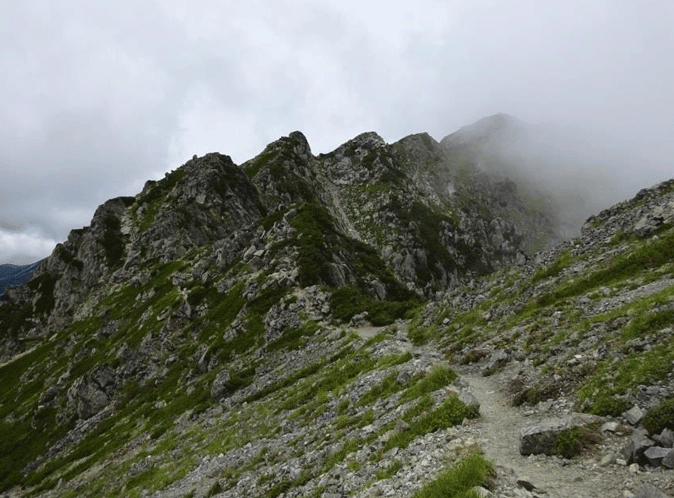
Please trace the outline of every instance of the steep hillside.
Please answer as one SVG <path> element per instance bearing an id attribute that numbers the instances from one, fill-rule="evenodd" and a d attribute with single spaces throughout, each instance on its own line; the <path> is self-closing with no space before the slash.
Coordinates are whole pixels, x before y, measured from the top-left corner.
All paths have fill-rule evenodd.
<path id="1" fill-rule="evenodd" d="M 479 414 L 476 400 L 450 365 L 491 356 L 491 349 L 509 347 L 502 358 L 529 360 L 523 384 L 534 389 L 545 365 L 582 409 L 598 412 L 592 389 L 604 389 L 611 403 L 630 402 L 628 387 L 609 393 L 602 384 L 580 384 L 561 347 L 588 349 L 579 337 L 605 323 L 575 310 L 581 300 L 590 303 L 602 285 L 609 300 L 652 285 L 664 293 L 669 263 L 670 183 L 645 192 L 589 221 L 582 238 L 531 261 L 524 249 L 548 242 L 555 230 L 546 211 L 529 205 L 527 190 L 511 181 L 491 178 L 466 157 L 448 151 L 427 135 L 414 135 L 389 145 L 374 133 L 360 135 L 329 154 L 314 156 L 303 134 L 295 132 L 269 145 L 260 155 L 239 166 L 221 153 L 195 157 L 157 182 L 148 182 L 138 196 L 112 199 L 98 208 L 89 227 L 71 232 L 25 286 L 10 289 L 0 299 L 0 491 L 13 496 L 265 496 L 410 496 L 436 477 L 512 491 L 518 485 L 505 475 L 493 484 L 493 470 L 482 457 L 472 421 Z M 661 255 L 635 266 L 629 252 Z M 553 319 L 565 334 L 549 339 Z"/>
<path id="2" fill-rule="evenodd" d="M 562 477 L 558 481 L 568 480 L 577 474 L 586 484 L 574 485 L 575 496 L 632 496 L 639 482 L 657 483 L 660 487 L 674 493 L 674 475 L 663 467 L 674 468 L 674 460 L 662 460 L 665 455 L 673 452 L 668 433 L 674 426 L 672 399 L 674 392 L 674 343 L 672 339 L 674 317 L 674 180 L 669 180 L 588 219 L 580 237 L 540 255 L 530 264 L 509 268 L 448 293 L 442 300 L 430 304 L 412 323 L 409 334 L 415 345 L 434 345 L 466 378 L 493 375 L 498 378 L 489 383 L 493 396 L 502 396 L 519 409 L 520 422 L 513 428 L 525 434 L 532 422 L 547 420 L 532 428 L 544 433 L 560 419 L 570 428 L 569 412 L 576 411 L 604 417 L 590 432 L 578 431 L 560 447 L 549 438 L 544 452 L 566 456 L 564 452 L 603 440 L 594 450 L 563 472 L 553 456 L 536 462 L 537 471 L 528 466 L 527 475 L 542 471 L 541 480 L 549 480 L 550 472 Z M 511 468 L 524 467 L 530 460 L 521 457 L 506 465 Z M 471 382 L 478 390 L 484 382 Z M 527 445 L 522 435 L 520 451 Z M 639 493 L 635 496 L 667 496 Z"/>

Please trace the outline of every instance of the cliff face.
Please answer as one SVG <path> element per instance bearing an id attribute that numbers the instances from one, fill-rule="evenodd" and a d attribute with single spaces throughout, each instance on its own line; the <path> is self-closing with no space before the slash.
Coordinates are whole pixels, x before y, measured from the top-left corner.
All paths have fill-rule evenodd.
<path id="1" fill-rule="evenodd" d="M 493 177 L 478 168 L 469 154 L 439 144 L 426 134 L 413 135 L 389 145 L 374 133 L 362 134 L 328 154 L 314 156 L 303 134 L 295 132 L 267 146 L 261 154 L 237 167 L 228 156 L 214 153 L 192 159 L 157 182 L 148 182 L 138 196 L 112 199 L 98 208 L 89 227 L 72 231 L 25 286 L 8 289 L 0 302 L 0 350 L 2 443 L 0 475 L 1 491 L 17 485 L 49 497 L 78 493 L 137 495 L 145 488 L 172 496 L 190 494 L 183 479 L 200 464 L 192 454 L 229 455 L 211 469 L 210 486 L 229 468 L 240 478 L 250 464 L 264 475 L 282 472 L 255 487 L 261 496 L 280 485 L 299 488 L 293 496 L 307 496 L 323 488 L 330 454 L 341 451 L 328 428 L 341 416 L 342 437 L 366 439 L 383 452 L 392 448 L 381 436 L 396 427 L 396 415 L 380 418 L 380 410 L 411 410 L 403 422 L 412 427 L 434 406 L 445 411 L 438 395 L 422 398 L 427 407 L 411 411 L 422 395 L 431 393 L 433 367 L 447 369 L 436 351 L 411 349 L 403 320 L 417 315 L 425 301 L 465 291 L 464 285 L 505 266 L 533 264 L 526 252 L 559 238 L 546 205 L 529 202 L 534 194 L 511 180 Z M 308 453 L 283 471 L 252 451 L 262 452 L 265 437 L 280 454 L 293 438 L 300 438 Z M 361 398 L 385 380 L 390 391 L 377 410 Z M 345 330 L 363 325 L 391 328 L 372 342 L 368 328 L 353 336 Z M 459 420 L 474 414 L 463 401 L 452 408 Z M 667 216 L 655 214 L 644 223 L 644 230 Z M 81 487 L 90 477 L 101 485 L 82 492 Z M 204 496 L 211 491 L 195 484 L 193 496 Z M 322 412 L 307 416 L 314 395 L 322 401 L 311 408 Z M 451 374 L 440 374 L 439 386 L 447 386 Z M 117 461 L 113 475 L 103 471 L 111 461 Z M 169 469 L 169 457 L 174 453 L 179 465 Z M 431 383 L 417 392 L 413 386 L 421 382 Z M 329 447 L 316 443 L 329 435 Z M 468 301 L 457 301 L 457 313 Z M 183 484 L 168 492 L 173 481 Z M 226 424 L 210 433 L 211 425 Z"/>

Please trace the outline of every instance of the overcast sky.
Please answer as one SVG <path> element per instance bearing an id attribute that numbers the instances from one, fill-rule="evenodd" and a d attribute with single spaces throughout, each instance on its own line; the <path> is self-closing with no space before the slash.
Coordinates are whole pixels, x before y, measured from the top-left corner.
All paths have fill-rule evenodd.
<path id="1" fill-rule="evenodd" d="M 296 129 L 305 132 L 314 153 L 327 152 L 360 132 L 374 130 L 391 143 L 410 133 L 427 131 L 438 140 L 461 127 L 496 112 L 510 113 L 525 122 L 587 133 L 597 151 L 612 149 L 608 157 L 630 158 L 615 166 L 637 189 L 674 176 L 674 4 L 671 0 L 493 1 L 418 0 L 411 2 L 354 0 L 173 1 L 26 0 L 4 3 L 0 25 L 0 263 L 34 261 L 49 254 L 55 243 L 65 239 L 70 229 L 87 225 L 96 207 L 110 197 L 136 194 L 147 179 L 157 179 L 195 155 L 218 150 L 240 163 L 260 152 L 266 144 Z"/>

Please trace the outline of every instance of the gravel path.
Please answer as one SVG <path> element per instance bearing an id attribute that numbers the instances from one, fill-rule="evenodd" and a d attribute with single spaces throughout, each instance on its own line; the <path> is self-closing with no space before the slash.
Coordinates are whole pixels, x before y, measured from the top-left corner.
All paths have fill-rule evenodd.
<path id="1" fill-rule="evenodd" d="M 523 457 L 519 452 L 519 431 L 530 419 L 524 416 L 519 408 L 511 406 L 505 392 L 506 379 L 510 378 L 507 372 L 484 378 L 480 373 L 466 371 L 456 368 L 480 404 L 481 416 L 471 428 L 479 440 L 487 458 L 496 465 L 499 476 L 510 482 L 523 478 L 535 486 L 530 495 L 557 498 L 577 497 L 582 498 L 624 498 L 631 495 L 643 483 L 665 484 L 672 479 L 669 474 L 644 472 L 632 473 L 627 467 L 616 465 L 601 468 L 597 463 L 597 455 L 588 455 L 563 466 L 560 459 L 542 456 Z M 504 489 L 495 491 L 498 496 L 528 496 L 522 493 L 523 489 L 514 489 L 506 485 Z"/>

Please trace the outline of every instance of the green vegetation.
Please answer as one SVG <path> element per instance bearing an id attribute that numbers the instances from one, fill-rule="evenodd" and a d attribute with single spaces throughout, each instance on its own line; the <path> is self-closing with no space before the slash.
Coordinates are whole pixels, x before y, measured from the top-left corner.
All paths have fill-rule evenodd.
<path id="1" fill-rule="evenodd" d="M 623 330 L 622 338 L 626 340 L 639 338 L 669 326 L 674 325 L 674 309 L 666 309 L 637 315 L 631 321 Z"/>
<path id="2" fill-rule="evenodd" d="M 466 418 L 475 418 L 480 414 L 477 406 L 468 406 L 461 402 L 456 396 L 452 396 L 436 409 L 422 416 L 417 420 L 411 423 L 409 427 L 391 437 L 386 443 L 383 450 L 384 451 L 394 447 L 407 447 L 412 440 L 417 437 L 434 431 L 451 427 L 460 424 Z"/>
<path id="3" fill-rule="evenodd" d="M 662 344 L 653 347 L 644 352 L 635 352 L 628 355 L 620 362 L 605 361 L 599 364 L 594 375 L 589 378 L 578 392 L 578 397 L 581 404 L 590 399 L 590 412 L 602 412 L 595 403 L 606 403 L 605 397 L 625 393 L 641 384 L 650 385 L 660 380 L 666 379 L 671 371 L 671 366 L 674 361 L 674 344 Z"/>
<path id="4" fill-rule="evenodd" d="M 40 315 L 47 315 L 53 310 L 55 305 L 54 294 L 55 285 L 61 277 L 45 272 L 30 281 L 28 285 L 31 289 L 35 290 L 39 293 L 39 297 L 34 306 L 35 312 Z"/>
<path id="5" fill-rule="evenodd" d="M 531 283 L 534 284 L 542 280 L 550 278 L 559 274 L 564 269 L 570 265 L 573 260 L 571 252 L 567 248 L 560 256 L 557 260 L 547 267 L 538 269 L 531 279 Z"/>
<path id="6" fill-rule="evenodd" d="M 457 374 L 449 367 L 437 367 L 433 369 L 431 373 L 421 379 L 406 390 L 402 395 L 401 400 L 410 400 L 418 398 L 435 391 L 452 383 L 457 378 Z"/>
<path id="7" fill-rule="evenodd" d="M 375 250 L 363 243 L 343 236 L 336 228 L 333 220 L 326 208 L 316 202 L 308 202 L 299 207 L 297 216 L 289 222 L 297 230 L 297 234 L 290 242 L 298 247 L 299 282 L 303 286 L 321 284 L 334 287 L 341 282 L 335 280 L 334 265 L 337 258 L 344 260 L 353 269 L 357 282 L 357 286 L 345 286 L 334 290 L 330 302 L 331 310 L 335 319 L 347 321 L 356 314 L 365 311 L 369 312 L 369 319 L 376 325 L 386 325 L 392 323 L 395 319 L 404 317 L 409 311 L 419 306 L 421 302 L 420 297 L 400 284 L 378 255 Z M 371 288 L 370 281 L 374 277 L 386 290 L 386 300 L 379 300 Z"/>
<path id="8" fill-rule="evenodd" d="M 426 485 L 419 491 L 415 494 L 413 498 L 474 498 L 473 494 L 468 492 L 475 486 L 490 487 L 490 482 L 495 477 L 495 473 L 491 464 L 480 455 L 473 455 L 454 466 L 434 480 Z"/>
<path id="9" fill-rule="evenodd" d="M 111 213 L 108 213 L 102 217 L 101 223 L 105 227 L 101 237 L 98 241 L 103 247 L 105 251 L 105 255 L 108 266 L 113 267 L 120 266 L 122 262 L 122 258 L 125 251 L 125 242 L 124 237 L 120 230 L 121 224 L 119 217 Z"/>
<path id="10" fill-rule="evenodd" d="M 593 426 L 577 427 L 564 431 L 557 436 L 552 447 L 552 454 L 565 458 L 572 458 L 581 454 L 582 451 L 601 441 L 601 434 L 594 425 Z"/>
<path id="11" fill-rule="evenodd" d="M 358 288 L 351 286 L 347 286 L 336 289 L 332 294 L 330 304 L 332 313 L 334 318 L 345 322 L 351 319 L 355 315 L 364 311 L 368 313 L 368 319 L 374 326 L 382 326 L 391 324 L 397 319 L 401 319 L 406 317 L 410 311 L 418 307 L 420 300 L 413 298 L 402 301 L 381 301 L 365 294 Z"/>
<path id="12" fill-rule="evenodd" d="M 308 321 L 300 327 L 284 331 L 282 335 L 277 339 L 267 344 L 266 348 L 268 351 L 289 350 L 298 350 L 303 344 L 303 339 L 312 336 L 315 332 L 319 330 L 319 326 L 316 322 Z"/>
<path id="13" fill-rule="evenodd" d="M 165 178 L 153 184 L 146 193 L 142 194 L 137 202 L 131 210 L 135 216 L 142 206 L 143 210 L 142 218 L 139 221 L 139 230 L 144 231 L 150 228 L 167 197 L 176 185 L 184 179 L 186 172 L 184 168 L 179 168 L 166 174 Z"/>
<path id="14" fill-rule="evenodd" d="M 402 467 L 401 461 L 396 460 L 386 468 L 379 471 L 375 474 L 375 480 L 381 480 L 388 479 L 394 476 Z"/>
<path id="15" fill-rule="evenodd" d="M 598 287 L 608 285 L 633 276 L 647 270 L 651 270 L 674 261 L 674 230 L 669 230 L 658 238 L 651 239 L 634 245 L 632 251 L 613 257 L 604 268 L 594 271 L 579 279 L 562 284 L 553 291 L 540 297 L 536 303 L 540 306 L 547 306 L 566 298 L 580 295 Z"/>
<path id="16" fill-rule="evenodd" d="M 399 372 L 394 371 L 383 379 L 381 383 L 375 386 L 361 397 L 356 406 L 361 406 L 371 404 L 379 399 L 386 398 L 402 389 L 402 387 L 396 380 Z"/>
<path id="17" fill-rule="evenodd" d="M 667 428 L 674 431 L 674 399 L 668 399 L 663 401 L 658 405 L 649 409 L 646 413 L 642 422 L 644 427 L 648 430 L 651 435 L 660 433 L 663 429 Z"/>

